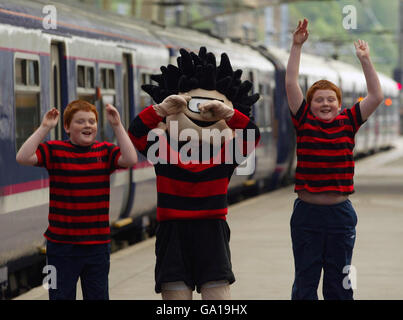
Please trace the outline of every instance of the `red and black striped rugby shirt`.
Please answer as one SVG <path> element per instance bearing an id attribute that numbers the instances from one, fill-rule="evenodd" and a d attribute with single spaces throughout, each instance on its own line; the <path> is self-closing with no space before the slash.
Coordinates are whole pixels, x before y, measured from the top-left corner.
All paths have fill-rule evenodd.
<path id="1" fill-rule="evenodd" d="M 154 164 L 157 186 L 157 221 L 177 219 L 226 219 L 227 209 L 227 192 L 230 179 L 237 165 L 235 161 L 231 163 L 225 163 L 224 153 L 231 150 L 219 145 L 218 151 L 215 155 L 211 153 L 211 158 L 206 161 L 182 161 L 177 149 L 169 143 L 170 138 L 165 135 L 160 135 L 158 140 L 159 146 L 167 147 L 167 152 L 159 152 L 160 161 Z M 133 120 L 129 129 L 129 135 L 136 148 L 146 157 L 148 149 L 156 142 L 147 140 L 148 133 L 159 124 L 163 119 L 157 115 L 153 107 L 149 106 L 145 109 Z M 242 141 L 236 141 L 243 146 L 242 152 L 246 155 L 248 143 L 250 151 L 254 149 L 260 138 L 259 130 L 248 117 L 235 109 L 235 114 L 226 124 L 232 129 L 243 129 Z M 253 130 L 253 138 L 248 140 L 248 136 L 246 132 L 249 128 Z M 220 163 L 213 158 L 219 154 L 220 158 Z M 174 157 L 176 161 L 170 161 Z"/>
<path id="2" fill-rule="evenodd" d="M 44 235 L 49 240 L 54 242 L 76 244 L 100 244 L 110 242 L 109 206 L 110 184 L 110 175 L 118 166 L 118 160 L 121 154 L 119 146 L 106 142 L 95 142 L 90 146 L 86 147 L 74 145 L 69 141 L 48 141 L 39 145 L 36 153 L 38 160 L 37 166 L 45 167 L 48 171 L 49 177 L 50 200 L 49 205 L 49 225 Z"/>
<path id="3" fill-rule="evenodd" d="M 361 115 L 359 102 L 354 105 L 351 109 L 344 109 L 336 118 L 329 122 L 317 118 L 311 111 L 305 100 L 304 100 L 297 112 L 295 116 L 291 113 L 293 123 L 295 127 L 297 135 L 297 166 L 295 180 L 295 191 L 304 190 L 314 193 L 327 192 L 334 192 L 342 194 L 350 194 L 354 192 L 353 178 L 354 174 L 354 168 L 353 149 L 355 145 L 354 136 L 363 123 Z"/>

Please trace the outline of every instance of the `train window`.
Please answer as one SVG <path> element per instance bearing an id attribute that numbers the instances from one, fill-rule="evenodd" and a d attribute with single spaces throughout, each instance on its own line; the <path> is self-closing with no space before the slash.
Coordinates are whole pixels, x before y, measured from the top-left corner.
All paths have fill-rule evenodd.
<path id="1" fill-rule="evenodd" d="M 94 78 L 95 78 L 94 74 L 95 74 L 94 68 L 93 66 L 79 65 L 77 67 L 77 87 L 82 88 L 86 88 L 90 89 L 95 88 Z"/>
<path id="2" fill-rule="evenodd" d="M 100 70 L 100 80 L 101 88 L 105 89 L 106 88 L 107 88 L 106 80 L 107 78 L 107 69 L 104 69 L 104 68 Z"/>
<path id="3" fill-rule="evenodd" d="M 95 105 L 95 94 L 88 94 L 82 93 L 78 93 L 77 95 L 77 99 L 83 100 Z"/>
<path id="4" fill-rule="evenodd" d="M 21 146 L 26 140 L 36 129 L 40 124 L 40 89 L 39 64 L 39 60 L 36 56 L 25 54 L 16 54 L 20 55 L 15 58 L 14 68 L 15 86 L 14 85 L 15 101 L 15 132 L 16 150 L 18 151 Z"/>
<path id="5" fill-rule="evenodd" d="M 77 99 L 85 100 L 94 105 L 96 97 L 95 92 L 95 68 L 94 63 L 85 61 L 78 61 L 77 64 Z"/>
<path id="6" fill-rule="evenodd" d="M 255 103 L 258 109 L 258 113 L 255 120 L 259 127 L 264 127 L 266 128 L 271 126 L 271 116 L 270 116 L 272 100 L 271 93 L 271 89 L 269 84 L 267 83 L 260 83 L 259 86 L 259 92 L 261 96 L 259 100 Z"/>
<path id="7" fill-rule="evenodd" d="M 93 88 L 95 87 L 94 82 L 94 68 L 92 67 L 87 67 L 87 76 L 86 87 L 89 88 Z"/>
<path id="8" fill-rule="evenodd" d="M 85 87 L 85 67 L 83 66 L 78 66 L 77 71 L 77 86 L 80 87 Z"/>
<path id="9" fill-rule="evenodd" d="M 106 113 L 106 105 L 109 104 L 115 105 L 116 103 L 114 94 L 103 94 L 102 96 L 101 103 L 101 107 L 100 120 L 101 126 L 100 131 L 102 139 L 102 140 L 114 143 L 117 141 L 112 129 L 108 123 Z"/>
<path id="10" fill-rule="evenodd" d="M 38 69 L 39 71 L 38 65 L 38 61 L 30 60 L 28 60 L 28 85 L 32 86 L 39 85 L 39 74 Z"/>
<path id="11" fill-rule="evenodd" d="M 115 73 L 114 66 L 103 64 L 101 64 L 99 71 L 99 81 L 101 89 L 101 99 L 100 126 L 100 130 L 101 138 L 106 141 L 112 142 L 116 142 L 116 140 L 112 129 L 109 125 L 106 116 L 106 112 L 105 108 L 107 104 L 111 104 L 116 106 L 116 101 L 115 78 Z"/>
<path id="12" fill-rule="evenodd" d="M 140 90 L 140 108 L 142 109 L 152 104 L 152 99 L 144 90 Z M 154 81 L 152 80 L 151 79 L 151 74 L 143 73 L 141 75 L 141 84 L 139 85 L 150 84 Z"/>
<path id="13" fill-rule="evenodd" d="M 39 62 L 36 60 L 16 58 L 15 63 L 15 83 L 18 85 L 39 86 Z"/>
<path id="14" fill-rule="evenodd" d="M 39 127 L 40 123 L 39 92 L 38 94 L 30 93 L 16 93 L 15 97 L 16 113 L 16 126 L 15 130 L 16 140 L 16 150 L 18 151 L 19 149 L 29 136 Z"/>
<path id="15" fill-rule="evenodd" d="M 108 68 L 101 68 L 100 71 L 100 80 L 101 88 L 104 89 L 110 89 L 114 90 L 115 88 L 115 82 L 114 69 Z"/>
<path id="16" fill-rule="evenodd" d="M 26 59 L 16 59 L 15 64 L 15 74 L 16 84 L 25 85 L 26 83 Z"/>
<path id="17" fill-rule="evenodd" d="M 115 88 L 115 84 L 114 71 L 113 69 L 109 69 L 108 75 L 109 73 L 108 85 L 109 83 L 108 88 L 113 89 Z"/>

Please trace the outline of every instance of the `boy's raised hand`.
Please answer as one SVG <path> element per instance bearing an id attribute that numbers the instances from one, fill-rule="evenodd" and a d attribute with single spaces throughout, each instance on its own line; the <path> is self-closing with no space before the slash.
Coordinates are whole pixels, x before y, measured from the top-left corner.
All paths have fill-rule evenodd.
<path id="1" fill-rule="evenodd" d="M 121 123 L 120 116 L 118 111 L 113 105 L 109 104 L 107 104 L 105 108 L 106 114 L 107 119 L 111 126 L 117 126 Z"/>
<path id="2" fill-rule="evenodd" d="M 370 54 L 370 51 L 368 43 L 364 41 L 359 39 L 358 41 L 354 42 L 354 45 L 356 50 L 356 54 L 359 60 L 363 59 L 364 58 L 369 58 Z"/>
<path id="3" fill-rule="evenodd" d="M 296 29 L 293 34 L 293 44 L 300 45 L 301 45 L 308 39 L 309 33 L 307 29 L 308 24 L 308 20 L 306 19 L 305 18 L 302 22 L 300 20 Z"/>
<path id="4" fill-rule="evenodd" d="M 53 108 L 47 112 L 44 117 L 42 121 L 42 126 L 43 126 L 49 129 L 53 129 L 57 125 L 59 118 L 59 111 L 55 108 Z"/>
<path id="5" fill-rule="evenodd" d="M 53 108 L 46 113 L 42 120 L 40 127 L 34 131 L 30 137 L 26 140 L 18 151 L 16 155 L 16 160 L 19 164 L 24 165 L 35 165 L 38 163 L 38 159 L 36 155 L 36 151 L 39 145 L 49 132 L 52 129 L 58 124 L 59 116 L 59 111 L 55 108 Z"/>

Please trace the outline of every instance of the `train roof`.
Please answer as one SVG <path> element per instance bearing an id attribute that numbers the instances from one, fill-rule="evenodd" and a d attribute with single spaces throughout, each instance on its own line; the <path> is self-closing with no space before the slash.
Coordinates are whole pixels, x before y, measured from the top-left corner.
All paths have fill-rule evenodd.
<path id="1" fill-rule="evenodd" d="M 227 52 L 234 66 L 238 68 L 258 68 L 264 71 L 274 71 L 274 66 L 258 52 L 246 46 L 243 46 L 227 40 L 218 39 L 204 33 L 189 29 L 157 26 L 141 19 L 136 19 L 102 11 L 98 9 L 67 1 L 60 2 L 56 1 L 49 2 L 16 0 L 12 2 L 0 0 L 0 18 L 3 25 L 12 25 L 48 34 L 52 34 L 64 37 L 83 37 L 88 39 L 120 42 L 122 47 L 138 50 L 137 56 L 140 61 L 147 61 L 149 69 L 154 72 L 163 64 L 158 57 L 166 47 L 178 54 L 179 48 L 183 47 L 189 50 L 198 51 L 201 45 L 206 46 L 208 50 L 214 52 L 219 60 L 221 52 Z M 42 25 L 42 18 L 46 15 L 42 12 L 44 5 L 54 5 L 57 9 L 57 29 L 45 30 Z M 76 49 L 73 43 L 72 50 L 77 52 L 82 44 L 78 44 Z M 154 55 L 156 59 L 149 58 Z"/>
<path id="2" fill-rule="evenodd" d="M 342 79 L 341 88 L 343 91 L 348 90 L 353 86 L 357 89 L 362 92 L 367 92 L 367 87 L 365 77 L 363 73 L 360 69 L 353 65 L 337 60 L 328 59 L 330 66 L 334 68 L 339 74 Z M 396 82 L 389 77 L 379 72 L 377 72 L 381 85 L 383 92 L 385 96 L 391 96 L 396 97 L 399 93 Z"/>
<path id="3" fill-rule="evenodd" d="M 327 61 L 330 67 L 336 71 L 339 76 L 341 80 L 339 85 L 342 91 L 346 92 L 351 91 L 352 88 L 356 88 L 360 92 L 366 91 L 366 81 L 363 72 L 356 67 L 350 64 L 337 60 L 332 59 L 328 59 Z"/>
<path id="4" fill-rule="evenodd" d="M 326 79 L 333 82 L 337 85 L 339 85 L 339 78 L 337 73 L 334 69 L 329 67 L 328 62 L 325 58 L 305 53 L 301 53 L 301 57 L 300 70 L 300 74 L 307 76 L 308 80 L 308 86 L 312 85 L 316 81 L 322 79 Z M 288 62 L 289 52 L 283 49 L 275 47 L 269 47 L 268 51 L 273 55 L 286 67 Z"/>
<path id="5" fill-rule="evenodd" d="M 82 36 L 88 38 L 107 40 L 111 40 L 149 46 L 162 47 L 161 43 L 150 31 L 149 24 L 143 21 L 139 21 L 115 14 L 105 12 L 92 8 L 67 1 L 60 2 L 56 1 L 30 1 L 16 0 L 10 1 L 0 0 L 0 20 L 2 24 L 7 24 L 32 29 L 38 29 L 45 33 L 47 33 L 64 36 Z M 42 24 L 42 19 L 47 15 L 42 12 L 45 5 L 54 5 L 57 10 L 57 28 L 45 30 Z"/>
<path id="6" fill-rule="evenodd" d="M 219 60 L 220 54 L 225 51 L 229 56 L 234 66 L 241 69 L 254 68 L 264 71 L 273 71 L 275 66 L 258 52 L 258 51 L 230 40 L 219 39 L 198 31 L 174 27 L 161 27 L 140 19 L 136 19 L 112 13 L 105 12 L 95 8 L 69 1 L 38 1 L 16 0 L 10 1 L 0 0 L 0 20 L 2 25 L 11 25 L 31 29 L 36 29 L 40 32 L 66 37 L 73 36 L 118 42 L 124 47 L 138 50 L 137 55 L 140 61 L 146 61 L 153 64 L 148 66 L 154 72 L 162 63 L 158 57 L 167 56 L 165 48 L 178 52 L 179 48 L 184 47 L 189 50 L 198 51 L 200 45 L 206 46 L 208 50 L 214 52 Z M 328 79 L 345 90 L 354 85 L 365 90 L 365 81 L 362 72 L 353 66 L 343 62 L 303 53 L 301 57 L 300 73 L 307 76 L 309 85 L 320 79 Z M 42 25 L 42 20 L 45 15 L 42 11 L 45 5 L 54 5 L 57 9 L 57 29 L 45 30 Z M 398 95 L 397 84 L 391 79 L 384 75 L 380 76 L 385 94 Z M 286 50 L 270 46 L 267 50 L 285 66 L 287 65 L 289 54 Z"/>
<path id="7" fill-rule="evenodd" d="M 274 71 L 274 65 L 264 57 L 257 51 L 245 45 L 239 44 L 228 39 L 219 39 L 211 36 L 205 33 L 194 30 L 174 27 L 167 27 L 162 29 L 154 29 L 157 35 L 166 46 L 178 54 L 180 48 L 184 48 L 191 51 L 198 52 L 201 45 L 205 46 L 207 50 L 212 52 L 216 55 L 217 63 L 219 63 L 220 55 L 224 52 L 228 54 L 232 64 L 238 68 L 254 68 L 263 71 Z"/>
<path id="8" fill-rule="evenodd" d="M 300 70 L 300 74 L 308 76 L 308 86 L 312 85 L 315 82 L 322 79 L 325 79 L 332 82 L 337 85 L 340 85 L 339 77 L 337 73 L 333 68 L 329 67 L 329 65 L 325 58 L 319 56 L 315 56 L 310 54 L 302 54 L 301 57 Z"/>
<path id="9" fill-rule="evenodd" d="M 389 96 L 394 97 L 398 97 L 399 93 L 398 85 L 396 81 L 395 81 L 389 77 L 381 73 L 378 73 L 379 78 L 382 88 L 385 98 Z"/>

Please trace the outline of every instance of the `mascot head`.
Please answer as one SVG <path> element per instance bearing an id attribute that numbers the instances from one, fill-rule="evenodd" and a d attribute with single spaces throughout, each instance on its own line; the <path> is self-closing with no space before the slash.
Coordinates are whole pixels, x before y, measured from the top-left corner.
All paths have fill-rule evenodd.
<path id="1" fill-rule="evenodd" d="M 185 129 L 191 128 L 195 130 L 199 133 L 199 137 L 202 137 L 201 129 L 217 129 L 222 132 L 229 127 L 223 119 L 211 119 L 207 120 L 201 116 L 198 107 L 201 104 L 210 100 L 218 100 L 230 107 L 235 109 L 250 117 L 251 106 L 259 99 L 259 94 L 247 95 L 253 84 L 249 81 L 241 81 L 242 70 L 233 71 L 230 61 L 226 53 L 221 53 L 221 59 L 220 64 L 217 68 L 215 55 L 207 51 L 205 47 L 200 47 L 198 55 L 180 48 L 180 55 L 177 59 L 178 66 L 171 65 L 161 67 L 161 74 L 152 75 L 151 79 L 158 83 L 157 85 L 147 84 L 142 86 L 142 89 L 148 93 L 156 103 L 160 103 L 167 97 L 171 95 L 184 94 L 191 96 L 192 98 L 182 112 L 172 115 L 166 116 L 166 124 L 169 133 L 172 125 L 172 121 L 177 121 L 179 133 Z"/>

